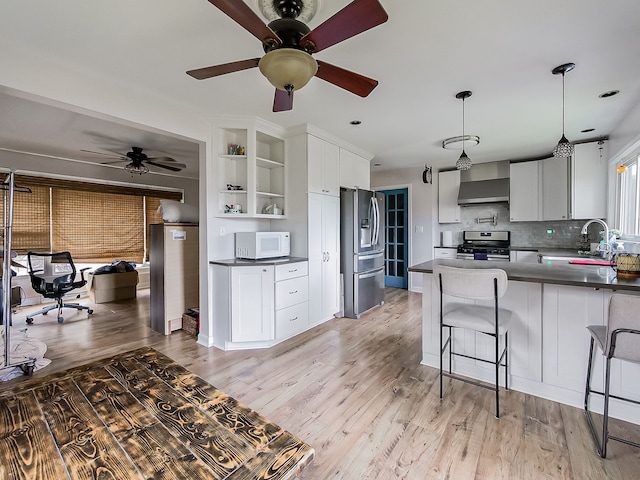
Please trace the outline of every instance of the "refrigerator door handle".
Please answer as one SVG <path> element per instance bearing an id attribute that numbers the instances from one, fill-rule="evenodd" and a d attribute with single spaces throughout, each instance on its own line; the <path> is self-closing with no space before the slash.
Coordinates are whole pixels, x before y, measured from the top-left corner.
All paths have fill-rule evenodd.
<path id="1" fill-rule="evenodd" d="M 375 246 L 378 246 L 380 234 L 380 215 L 379 204 L 376 197 L 374 196 L 373 195 L 373 199 L 375 207 Z"/>

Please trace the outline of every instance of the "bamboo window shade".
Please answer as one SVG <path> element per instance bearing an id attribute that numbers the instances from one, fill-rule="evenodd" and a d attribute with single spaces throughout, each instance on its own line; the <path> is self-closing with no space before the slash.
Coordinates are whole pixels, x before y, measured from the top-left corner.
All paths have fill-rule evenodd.
<path id="1" fill-rule="evenodd" d="M 88 263 L 121 260 L 142 262 L 145 256 L 144 245 L 149 223 L 159 223 L 163 221 L 157 210 L 161 199 L 182 200 L 182 192 L 133 187 L 109 185 L 20 175 L 16 177 L 16 184 L 30 188 L 34 194 L 16 194 L 14 198 L 13 247 L 19 254 L 31 251 L 70 251 L 74 259 Z"/>
<path id="2" fill-rule="evenodd" d="M 32 193 L 18 192 L 14 194 L 12 226 L 12 249 L 19 253 L 26 253 L 30 251 L 50 252 L 50 204 L 49 199 L 50 191 L 49 187 L 39 186 L 29 186 Z M 0 202 L 0 210 L 2 214 L 2 222 L 4 222 L 4 202 Z"/>

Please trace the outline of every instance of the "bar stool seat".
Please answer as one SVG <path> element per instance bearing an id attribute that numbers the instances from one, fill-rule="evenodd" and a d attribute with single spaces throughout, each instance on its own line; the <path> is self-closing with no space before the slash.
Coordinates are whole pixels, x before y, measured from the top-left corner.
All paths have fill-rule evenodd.
<path id="1" fill-rule="evenodd" d="M 590 347 L 588 363 L 584 404 L 585 414 L 599 454 L 602 458 L 606 457 L 608 440 L 615 440 L 636 447 L 640 447 L 640 443 L 610 435 L 608 430 L 609 408 L 609 402 L 611 398 L 640 405 L 639 401 L 610 394 L 611 360 L 615 358 L 624 361 L 635 363 L 640 363 L 640 296 L 619 294 L 612 294 L 609 304 L 607 326 L 595 325 L 587 327 L 590 337 Z M 593 363 L 596 345 L 600 350 L 605 360 L 604 392 L 593 390 L 591 386 Z M 604 397 L 604 405 L 602 431 L 598 433 L 589 408 L 589 399 L 592 394 L 596 394 Z"/>
<path id="2" fill-rule="evenodd" d="M 491 334 L 495 333 L 495 311 L 494 307 L 456 303 L 447 305 L 445 316 L 446 324 L 452 327 L 469 329 L 484 333 Z M 499 307 L 498 312 L 499 319 L 498 328 L 498 335 L 504 335 L 507 331 L 513 315 L 513 311 Z"/>
<path id="3" fill-rule="evenodd" d="M 495 391 L 496 399 L 496 418 L 499 418 L 499 368 L 504 367 L 505 380 L 504 385 L 508 390 L 508 328 L 515 315 L 511 310 L 499 307 L 499 300 L 506 292 L 508 280 L 505 270 L 493 268 L 470 269 L 436 265 L 433 270 L 433 278 L 440 292 L 440 399 L 443 399 L 443 377 L 448 377 Z M 469 329 L 493 337 L 494 341 L 494 359 L 476 357 L 453 351 L 453 328 Z M 495 369 L 495 384 L 489 385 L 452 374 L 452 359 L 454 355 L 492 364 Z M 443 370 L 443 357 L 448 347 L 449 353 L 449 372 Z M 464 302 L 455 301 L 444 304 L 444 295 L 466 301 Z M 443 333 L 448 329 L 448 338 L 443 342 Z M 503 348 L 500 352 L 500 337 L 504 338 Z M 485 302 L 492 302 L 493 306 L 487 306 Z M 468 303 L 471 301 L 483 303 Z"/>

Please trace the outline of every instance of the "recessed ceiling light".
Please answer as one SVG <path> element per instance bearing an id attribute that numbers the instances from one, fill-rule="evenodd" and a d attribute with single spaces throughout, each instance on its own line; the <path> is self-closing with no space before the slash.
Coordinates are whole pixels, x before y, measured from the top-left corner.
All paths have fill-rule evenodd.
<path id="1" fill-rule="evenodd" d="M 599 98 L 607 98 L 618 94 L 619 92 L 619 90 L 610 90 L 612 91 L 605 92 L 599 95 Z"/>
<path id="2" fill-rule="evenodd" d="M 588 128 L 588 129 L 581 130 L 581 133 L 587 133 L 592 132 L 596 129 L 592 128 Z"/>
<path id="3" fill-rule="evenodd" d="M 349 122 L 351 123 L 349 124 L 354 125 L 360 125 L 362 122 L 359 120 L 353 120 Z"/>

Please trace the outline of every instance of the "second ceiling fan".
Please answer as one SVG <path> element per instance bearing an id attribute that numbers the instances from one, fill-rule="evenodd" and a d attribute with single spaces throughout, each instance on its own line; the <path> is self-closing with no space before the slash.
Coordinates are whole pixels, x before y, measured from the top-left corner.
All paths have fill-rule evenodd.
<path id="1" fill-rule="evenodd" d="M 200 80 L 247 69 L 258 67 L 263 75 L 276 87 L 273 112 L 292 110 L 293 106 L 293 92 L 305 86 L 311 78 L 315 76 L 362 97 L 367 97 L 378 84 L 378 81 L 313 58 L 312 54 L 316 53 L 385 22 L 389 17 L 378 0 L 355 0 L 313 30 L 297 18 L 304 6 L 304 0 L 272 0 L 273 8 L 280 17 L 266 25 L 243 0 L 208 0 L 214 5 L 261 41 L 265 52 L 263 57 L 244 60 L 187 71 L 190 76 Z"/>

